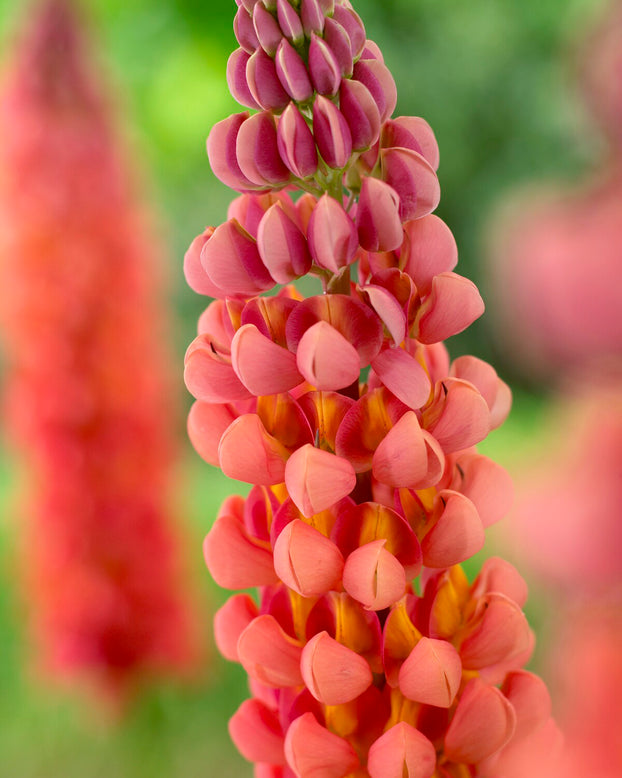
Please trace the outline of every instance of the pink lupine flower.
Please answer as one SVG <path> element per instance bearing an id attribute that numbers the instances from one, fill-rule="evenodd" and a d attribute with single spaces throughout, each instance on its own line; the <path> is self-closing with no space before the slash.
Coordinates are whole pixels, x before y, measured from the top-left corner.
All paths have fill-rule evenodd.
<path id="1" fill-rule="evenodd" d="M 349 2 L 325 0 L 240 4 L 235 30 L 247 61 L 248 88 L 264 111 L 235 115 L 214 126 L 208 142 L 209 155 L 218 178 L 242 193 L 229 210 L 227 222 L 198 236 L 186 255 L 185 272 L 193 289 L 215 297 L 199 321 L 199 333 L 186 355 L 186 384 L 197 400 L 189 419 L 190 436 L 199 454 L 230 476 L 254 485 L 247 498 L 228 498 L 205 541 L 205 559 L 217 583 L 235 589 L 258 588 L 257 598 L 237 593 L 215 616 L 216 641 L 226 658 L 241 663 L 250 677 L 251 696 L 231 719 L 230 735 L 259 778 L 463 778 L 489 775 L 496 757 L 520 742 L 529 750 L 554 738 L 544 683 L 522 669 L 533 651 L 534 638 L 522 611 L 527 595 L 525 582 L 509 562 L 490 558 L 470 585 L 460 565 L 483 547 L 486 528 L 506 514 L 513 498 L 508 473 L 474 448 L 508 415 L 511 393 L 492 367 L 472 356 L 451 361 L 443 341 L 466 328 L 484 311 L 476 285 L 454 272 L 458 252 L 449 228 L 432 212 L 438 203 L 438 148 L 430 125 L 418 117 L 391 117 L 397 99 L 394 80 Z M 304 299 L 292 285 L 267 293 L 305 274 L 320 279 L 324 292 Z M 285 106 L 258 99 L 274 87 L 270 57 L 281 85 L 290 98 Z M 255 43 L 245 14 L 257 18 Z M 260 63 L 267 84 L 256 84 Z M 295 187 L 305 193 L 295 202 L 290 193 Z M 289 174 L 282 176 L 275 148 Z M 253 128 L 266 127 L 261 143 Z"/>
<path id="2" fill-rule="evenodd" d="M 128 185 L 125 161 L 118 152 L 106 104 L 90 66 L 82 28 L 68 0 L 49 0 L 35 11 L 29 29 L 6 75 L 1 101 L 0 257 L 2 323 L 7 360 L 5 420 L 24 462 L 28 482 L 23 557 L 31 620 L 40 664 L 57 675 L 81 677 L 119 703 L 144 674 L 176 671 L 188 666 L 195 651 L 176 558 L 177 552 L 166 495 L 171 473 L 170 387 L 162 344 L 157 258 L 152 251 L 153 236 Z"/>

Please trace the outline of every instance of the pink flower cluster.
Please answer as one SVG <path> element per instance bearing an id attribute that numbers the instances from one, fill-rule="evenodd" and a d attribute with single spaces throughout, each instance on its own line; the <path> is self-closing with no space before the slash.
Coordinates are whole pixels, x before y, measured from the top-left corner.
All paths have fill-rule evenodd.
<path id="1" fill-rule="evenodd" d="M 167 508 L 172 446 L 170 387 L 161 335 L 152 328 L 162 317 L 157 264 L 141 207 L 132 199 L 124 160 L 120 156 L 96 76 L 91 72 L 82 30 L 68 0 L 48 0 L 36 12 L 8 73 L 0 105 L 0 276 L 1 315 L 6 356 L 5 419 L 24 461 L 28 522 L 23 534 L 23 563 L 38 660 L 55 674 L 82 677 L 118 699 L 146 672 L 176 672 L 196 658 L 187 600 L 179 575 L 176 544 Z"/>
<path id="2" fill-rule="evenodd" d="M 484 311 L 476 286 L 456 273 L 457 248 L 449 228 L 432 212 L 439 201 L 438 150 L 432 130 L 422 118 L 392 117 L 396 88 L 378 50 L 348 2 L 240 2 L 235 27 L 241 47 L 229 60 L 229 83 L 236 98 L 259 111 L 234 115 L 214 126 L 206 146 L 215 175 L 242 194 L 230 204 L 227 222 L 196 237 L 185 256 L 185 275 L 194 291 L 216 298 L 206 309 L 185 359 L 185 382 L 196 399 L 188 421 L 190 438 L 202 457 L 231 477 L 254 485 L 248 496 L 227 499 L 203 545 L 206 562 L 218 585 L 232 589 L 260 588 L 258 601 L 245 592 L 232 597 L 215 616 L 216 641 L 224 656 L 243 665 L 249 675 L 252 695 L 230 720 L 230 732 L 241 753 L 255 764 L 256 778 L 456 778 L 497 775 L 512 768 L 513 753 L 556 738 L 548 693 L 542 681 L 523 669 L 534 642 L 522 610 L 527 588 L 515 568 L 500 559 L 490 559 L 471 585 L 459 564 L 483 548 L 485 528 L 502 517 L 512 501 L 512 487 L 505 471 L 474 448 L 509 412 L 511 393 L 491 366 L 470 355 L 451 361 L 442 341 L 466 328 Z M 291 282 L 307 274 L 321 280 L 324 292 L 304 299 Z"/>

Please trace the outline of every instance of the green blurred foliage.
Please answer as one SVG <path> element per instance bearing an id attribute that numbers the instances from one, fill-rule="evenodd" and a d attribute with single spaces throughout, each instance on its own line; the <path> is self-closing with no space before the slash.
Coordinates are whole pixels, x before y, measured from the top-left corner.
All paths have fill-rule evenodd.
<path id="1" fill-rule="evenodd" d="M 572 83 L 572 55 L 575 38 L 603 6 L 603 0 L 541 0 L 524 4 L 503 0 L 360 0 L 354 3 L 396 77 L 399 97 L 398 113 L 423 115 L 435 129 L 441 151 L 440 177 L 443 194 L 439 212 L 455 233 L 460 250 L 459 271 L 486 288 L 482 252 L 482 233 L 491 209 L 515 185 L 544 176 L 576 177 L 600 150 Z M 171 299 L 177 314 L 177 359 L 194 334 L 194 321 L 206 302 L 185 288 L 181 268 L 185 247 L 207 224 L 223 221 L 232 194 L 209 171 L 204 141 L 212 124 L 239 109 L 226 90 L 225 63 L 235 44 L 231 26 L 236 4 L 231 0 L 83 0 L 134 157 L 139 158 L 145 184 L 158 211 L 170 263 Z M 0 774 L 26 778 L 55 775 L 85 778 L 231 777 L 251 775 L 226 736 L 226 721 L 246 692 L 243 674 L 215 656 L 206 670 L 209 682 L 183 688 L 172 687 L 153 690 L 129 713 L 123 727 L 100 726 L 70 701 L 38 693 L 36 683 L 19 669 L 25 644 L 16 627 L 22 614 L 12 593 L 11 516 L 5 500 L 0 516 L 0 632 Z M 189 516 L 197 569 L 201 568 L 200 543 L 230 485 L 213 469 L 189 456 L 181 489 L 186 503 L 179 508 Z M 481 448 L 509 466 L 536 438 L 543 407 L 542 400 L 519 393 L 512 421 Z M 467 351 L 491 360 L 506 375 L 511 372 L 511 355 L 495 353 L 488 334 L 492 323 L 485 317 L 450 345 L 453 355 Z M 4 59 L 27 4 L 21 0 L 0 0 L 0 58 Z M 203 571 L 200 577 L 214 606 L 225 598 Z M 0 497 L 6 494 L 10 470 L 1 467 Z"/>

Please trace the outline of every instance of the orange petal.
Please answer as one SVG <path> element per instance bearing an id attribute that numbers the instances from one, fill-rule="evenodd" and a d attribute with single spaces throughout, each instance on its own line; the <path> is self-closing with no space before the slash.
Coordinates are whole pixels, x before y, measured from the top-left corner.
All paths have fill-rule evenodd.
<path id="1" fill-rule="evenodd" d="M 468 683 L 464 689 L 445 737 L 445 754 L 448 759 L 461 763 L 474 764 L 489 756 L 507 743 L 515 732 L 516 714 L 511 704 L 496 687 L 490 686 L 477 677 Z"/>
<path id="2" fill-rule="evenodd" d="M 357 549 L 348 556 L 343 573 L 343 585 L 348 594 L 367 608 L 371 610 L 381 610 L 391 605 L 402 597 L 406 588 L 406 580 L 404 568 L 396 558 L 384 548 L 387 540 L 381 539 L 364 545 Z"/>
<path id="3" fill-rule="evenodd" d="M 275 688 L 282 688 L 302 685 L 302 677 L 300 673 L 300 660 L 302 649 L 299 642 L 288 636 L 272 615 L 264 614 L 253 620 L 241 634 L 238 643 L 238 653 L 240 661 L 247 672 L 251 677 L 262 683 Z"/>
<path id="4" fill-rule="evenodd" d="M 347 460 L 308 444 L 306 444 L 292 454 L 285 467 L 285 484 L 292 500 L 305 517 L 310 517 L 327 509 L 351 492 L 356 484 L 356 476 L 351 465 Z"/>
<path id="5" fill-rule="evenodd" d="M 263 762 L 278 765 L 285 765 L 284 744 L 284 737 L 277 713 L 271 710 L 262 702 L 256 699 L 249 699 L 244 701 L 229 721 L 229 733 L 234 743 L 244 758 L 252 762 Z"/>
<path id="6" fill-rule="evenodd" d="M 315 529 L 299 519 L 295 519 L 284 528 L 278 537 L 274 546 L 274 566 L 279 577 L 288 587 L 304 597 L 320 596 L 332 589 L 336 588 L 340 581 L 344 563 L 342 554 L 334 543 Z"/>
<path id="7" fill-rule="evenodd" d="M 372 744 L 369 752 L 367 769 L 371 778 L 430 778 L 434 773 L 436 765 L 436 753 L 433 745 L 423 734 L 406 722 L 400 722 L 388 730 Z"/>
<path id="8" fill-rule="evenodd" d="M 267 585 L 278 582 L 278 578 L 274 570 L 271 550 L 267 544 L 252 538 L 247 534 L 241 522 L 236 517 L 224 515 L 217 519 L 204 541 L 203 552 L 208 569 L 218 585 L 230 589 L 242 589 L 256 586 Z"/>
<path id="9" fill-rule="evenodd" d="M 228 477 L 247 482 L 267 486 L 282 483 L 285 479 L 286 461 L 290 452 L 275 438 L 269 434 L 256 414 L 244 414 L 236 419 L 227 429 L 221 438 L 218 455 L 221 469 Z"/>
<path id="10" fill-rule="evenodd" d="M 344 739 L 332 733 L 318 723 L 314 715 L 308 712 L 297 718 L 290 726 L 287 732 L 285 742 L 285 753 L 288 764 L 298 778 L 343 778 L 357 769 L 361 765 L 351 745 Z"/>
<path id="11" fill-rule="evenodd" d="M 190 440 L 196 451 L 205 461 L 214 466 L 219 466 L 218 448 L 222 435 L 238 414 L 233 406 L 229 404 L 216 404 L 197 401 L 192 406 L 188 416 L 187 427 Z"/>
<path id="12" fill-rule="evenodd" d="M 451 706 L 459 689 L 462 677 L 462 666 L 458 653 L 452 644 L 447 641 L 422 637 L 404 662 L 399 673 L 399 688 L 408 699 L 428 705 L 446 708 Z"/>
<path id="13" fill-rule="evenodd" d="M 387 680 L 390 686 L 394 687 L 398 686 L 398 676 L 402 663 L 408 656 L 421 637 L 421 634 L 414 625 L 410 617 L 407 606 L 412 596 L 405 596 L 391 610 L 386 619 L 383 632 L 383 663 Z"/>
<path id="14" fill-rule="evenodd" d="M 214 639 L 221 654 L 231 661 L 239 661 L 237 646 L 240 634 L 258 614 L 258 609 L 254 600 L 247 594 L 238 594 L 230 597 L 227 601 L 214 615 Z"/>
<path id="15" fill-rule="evenodd" d="M 501 662 L 505 662 L 527 650 L 531 641 L 531 632 L 525 616 L 519 606 L 503 594 L 491 592 L 480 599 L 473 617 L 474 624 L 470 633 L 460 646 L 460 653 L 464 667 L 470 669 L 481 669 Z"/>
<path id="16" fill-rule="evenodd" d="M 317 431 L 319 438 L 320 444 L 326 443 L 331 449 L 335 450 L 337 432 L 345 415 L 355 402 L 351 399 L 337 392 L 312 391 L 304 394 L 298 401 L 308 419 L 312 429 Z"/>
<path id="17" fill-rule="evenodd" d="M 308 382 L 320 390 L 338 390 L 348 386 L 358 379 L 360 370 L 358 353 L 352 345 L 333 327 L 325 321 L 319 321 L 307 330 L 298 343 L 296 358 L 298 369 Z"/>
<path id="18" fill-rule="evenodd" d="M 459 563 L 472 556 L 483 547 L 485 539 L 484 529 L 478 513 L 472 502 L 462 494 L 449 490 L 442 490 L 436 495 L 431 528 L 426 534 L 421 543 L 424 565 L 435 568 L 445 568 Z"/>
<path id="19" fill-rule="evenodd" d="M 340 705 L 351 701 L 363 693 L 372 684 L 372 671 L 363 657 L 330 637 L 328 633 L 324 631 L 312 637 L 303 650 L 301 660 L 301 670 L 304 681 L 312 695 L 320 702 L 326 705 Z"/>
<path id="20" fill-rule="evenodd" d="M 296 355 L 275 343 L 264 335 L 252 324 L 245 324 L 236 333 L 231 344 L 231 356 L 233 369 L 246 388 L 254 395 L 269 395 L 285 392 L 301 383 L 303 379 L 296 366 Z"/>

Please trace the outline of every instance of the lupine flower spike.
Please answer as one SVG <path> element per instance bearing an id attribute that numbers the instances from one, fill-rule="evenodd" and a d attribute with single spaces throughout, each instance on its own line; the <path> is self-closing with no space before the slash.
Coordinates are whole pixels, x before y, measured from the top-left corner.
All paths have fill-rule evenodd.
<path id="1" fill-rule="evenodd" d="M 508 748 L 528 749 L 533 739 L 555 740 L 547 689 L 537 677 L 522 669 L 533 649 L 533 636 L 522 611 L 527 592 L 521 575 L 503 559 L 490 558 L 471 584 L 459 564 L 483 548 L 485 528 L 502 517 L 511 504 L 512 487 L 505 471 L 474 448 L 509 412 L 511 393 L 491 366 L 469 355 L 450 362 L 444 340 L 468 327 L 485 308 L 475 284 L 454 272 L 458 250 L 449 228 L 433 212 L 439 201 L 438 150 L 432 129 L 421 117 L 394 117 L 396 86 L 379 50 L 350 4 L 341 0 L 240 0 L 234 27 L 241 47 L 230 56 L 228 74 L 234 96 L 248 109 L 214 125 L 206 145 L 215 175 L 240 193 L 230 206 L 227 221 L 195 238 L 185 257 L 186 279 L 197 292 L 216 298 L 205 310 L 185 361 L 186 384 L 196 399 L 188 420 L 190 437 L 201 456 L 229 476 L 253 485 L 247 498 L 228 497 L 204 543 L 205 560 L 218 585 L 234 589 L 258 588 L 258 597 L 237 593 L 217 612 L 214 637 L 223 654 L 247 670 L 252 695 L 230 720 L 230 734 L 243 756 L 255 764 L 255 778 L 460 778 L 498 775 L 497 762 Z M 291 283 L 306 274 L 320 279 L 324 293 L 304 299 Z"/>
<path id="2" fill-rule="evenodd" d="M 101 688 L 113 702 L 121 702 L 144 674 L 178 672 L 195 659 L 187 594 L 178 575 L 176 543 L 167 506 L 172 465 L 171 394 L 160 328 L 162 318 L 157 257 L 141 206 L 135 203 L 98 81 L 90 67 L 83 32 L 68 0 L 50 0 L 35 10 L 21 48 L 6 75 L 0 107 L 0 288 L 3 331 L 7 358 L 5 417 L 28 470 L 28 528 L 24 530 L 24 563 L 39 661 L 57 676 L 78 676 Z"/>

